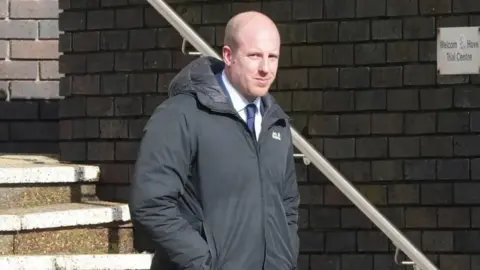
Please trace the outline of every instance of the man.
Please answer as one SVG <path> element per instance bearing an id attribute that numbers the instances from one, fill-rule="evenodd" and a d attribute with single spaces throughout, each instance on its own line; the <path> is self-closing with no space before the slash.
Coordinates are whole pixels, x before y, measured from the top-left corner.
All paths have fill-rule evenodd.
<path id="1" fill-rule="evenodd" d="M 180 71 L 170 84 L 170 98 L 158 107 L 147 124 L 138 157 L 130 204 L 131 216 L 135 227 L 147 232 L 158 250 L 164 250 L 171 264 L 168 269 L 263 270 L 287 270 L 296 269 L 299 245 L 297 227 L 299 196 L 295 173 L 289 120 L 268 91 L 276 76 L 280 49 L 280 36 L 274 23 L 266 16 L 257 12 L 245 12 L 233 17 L 226 27 L 222 61 L 207 57 L 199 58 Z M 152 269 L 167 269 L 165 265 L 152 265 Z"/>

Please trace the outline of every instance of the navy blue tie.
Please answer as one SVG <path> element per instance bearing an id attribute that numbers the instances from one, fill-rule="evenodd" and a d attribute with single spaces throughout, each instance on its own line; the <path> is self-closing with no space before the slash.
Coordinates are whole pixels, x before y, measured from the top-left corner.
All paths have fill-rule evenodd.
<path id="1" fill-rule="evenodd" d="M 255 129 L 255 115 L 257 107 L 256 108 L 255 104 L 248 104 L 246 107 L 247 125 L 251 132 L 256 136 Z"/>

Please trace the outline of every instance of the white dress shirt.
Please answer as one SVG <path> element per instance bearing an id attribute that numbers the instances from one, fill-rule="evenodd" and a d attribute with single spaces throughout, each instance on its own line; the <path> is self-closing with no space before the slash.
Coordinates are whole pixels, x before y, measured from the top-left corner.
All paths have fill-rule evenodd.
<path id="1" fill-rule="evenodd" d="M 234 88 L 229 81 L 223 70 L 222 75 L 222 79 L 226 89 L 229 93 L 232 104 L 234 108 L 242 119 L 246 122 L 247 115 L 246 114 L 246 106 L 251 103 Z M 256 136 L 257 140 L 258 140 L 261 129 L 262 116 L 260 111 L 261 105 L 261 98 L 256 98 L 253 102 L 257 107 L 255 115 L 255 128 Z"/>

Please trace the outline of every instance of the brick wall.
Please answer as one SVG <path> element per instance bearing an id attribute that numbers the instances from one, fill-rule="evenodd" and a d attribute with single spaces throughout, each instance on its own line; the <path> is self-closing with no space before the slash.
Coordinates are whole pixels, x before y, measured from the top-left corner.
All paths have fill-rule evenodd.
<path id="1" fill-rule="evenodd" d="M 20 0 L 0 0 L 0 93 L 2 97 L 0 103 L 0 152 L 17 153 L 33 152 L 38 153 L 58 153 L 58 113 L 59 81 L 60 75 L 58 71 L 58 2 L 53 0 L 32 1 Z M 5 91 L 9 91 L 12 102 L 5 102 Z"/>
<path id="2" fill-rule="evenodd" d="M 219 48 L 222 42 L 223 26 L 232 14 L 248 9 L 262 10 L 277 21 L 283 37 L 281 68 L 276 85 L 272 91 L 295 121 L 294 125 L 373 203 L 422 250 L 426 252 L 441 269 L 478 269 L 480 265 L 480 218 L 480 184 L 474 181 L 480 178 L 478 147 L 480 139 L 476 134 L 480 129 L 480 97 L 476 84 L 480 81 L 479 76 L 436 76 L 436 28 L 440 26 L 464 26 L 480 24 L 480 2 L 476 0 L 356 0 L 234 1 L 192 1 L 175 1 L 175 9 L 211 44 Z M 63 160 L 101 164 L 106 197 L 125 201 L 142 128 L 152 111 L 165 97 L 165 91 L 171 76 L 192 59 L 181 54 L 181 37 L 143 0 L 61 1 L 60 29 L 66 31 L 60 38 L 60 50 L 65 53 L 60 60 L 60 68 L 67 76 L 61 80 L 61 94 L 67 96 L 60 106 L 60 148 Z M 393 266 L 393 248 L 389 241 L 332 185 L 312 166 L 307 168 L 299 164 L 298 172 L 302 196 L 300 269 L 345 270 L 402 269 Z"/>

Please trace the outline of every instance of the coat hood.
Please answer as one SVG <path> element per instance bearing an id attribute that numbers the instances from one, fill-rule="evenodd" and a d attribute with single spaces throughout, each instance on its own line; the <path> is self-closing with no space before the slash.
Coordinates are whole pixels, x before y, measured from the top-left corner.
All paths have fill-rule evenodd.
<path id="1" fill-rule="evenodd" d="M 169 86 L 169 96 L 174 96 L 184 94 L 194 95 L 200 103 L 209 108 L 212 109 L 224 111 L 232 111 L 228 99 L 217 80 L 216 75 L 222 72 L 224 68 L 224 62 L 216 58 L 207 56 L 196 59 L 183 68 L 172 80 Z M 262 98 L 266 109 L 274 109 L 282 112 L 281 118 L 285 118 L 288 119 L 288 117 L 280 108 L 278 104 L 272 95 L 268 94 Z"/>

